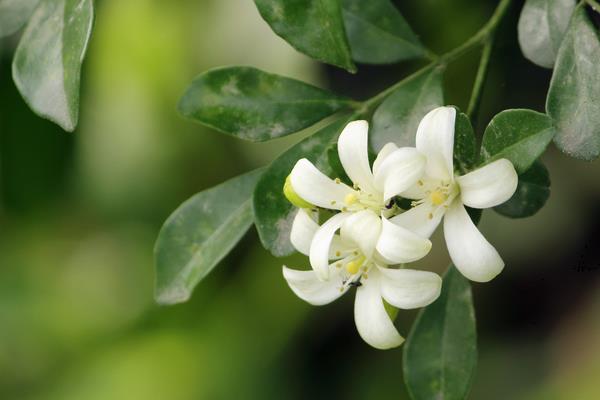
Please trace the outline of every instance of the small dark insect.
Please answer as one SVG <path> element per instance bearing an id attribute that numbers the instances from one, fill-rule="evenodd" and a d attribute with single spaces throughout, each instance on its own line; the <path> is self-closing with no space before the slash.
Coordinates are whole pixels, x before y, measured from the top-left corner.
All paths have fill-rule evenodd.
<path id="1" fill-rule="evenodd" d="M 390 199 L 390 200 L 385 206 L 386 209 L 391 209 L 393 207 L 394 203 L 394 199 Z"/>
<path id="2" fill-rule="evenodd" d="M 355 281 L 350 282 L 349 285 L 350 286 L 354 287 L 358 287 L 362 286 L 362 283 L 360 282 L 360 278 Z"/>

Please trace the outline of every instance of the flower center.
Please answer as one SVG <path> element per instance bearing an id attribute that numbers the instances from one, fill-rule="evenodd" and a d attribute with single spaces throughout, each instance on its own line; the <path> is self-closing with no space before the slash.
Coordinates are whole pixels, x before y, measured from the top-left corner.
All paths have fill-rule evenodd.
<path id="1" fill-rule="evenodd" d="M 343 291 L 350 286 L 358 287 L 362 285 L 362 280 L 368 279 L 368 273 L 372 266 L 374 265 L 372 261 L 368 259 L 359 251 L 354 251 L 351 255 L 339 261 L 334 265 L 338 268 L 344 268 L 341 273 L 342 279 L 342 285 L 339 290 Z"/>
<path id="2" fill-rule="evenodd" d="M 386 208 L 383 202 L 382 194 L 378 193 L 372 193 L 364 191 L 356 185 L 354 185 L 354 192 L 349 193 L 345 196 L 342 211 L 346 212 L 350 211 L 355 212 L 369 209 L 379 214 L 382 210 Z M 334 181 L 340 185 L 341 180 L 338 178 Z M 332 206 L 334 203 L 332 200 Z"/>
<path id="3" fill-rule="evenodd" d="M 423 204 L 429 204 L 433 212 L 428 214 L 429 219 L 433 219 L 433 213 L 440 207 L 448 208 L 449 203 L 459 194 L 459 188 L 457 184 L 453 182 L 440 182 L 435 185 L 430 185 L 435 188 L 432 190 L 426 190 L 422 199 L 411 203 L 413 207 Z M 421 183 L 420 186 L 424 186 Z"/>

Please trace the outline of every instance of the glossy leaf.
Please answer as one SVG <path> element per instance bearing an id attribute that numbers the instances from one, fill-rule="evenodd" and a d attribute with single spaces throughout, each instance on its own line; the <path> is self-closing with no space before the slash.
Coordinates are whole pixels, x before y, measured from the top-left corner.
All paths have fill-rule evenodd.
<path id="1" fill-rule="evenodd" d="M 169 216 L 160 231 L 155 247 L 156 277 L 156 301 L 161 304 L 173 304 L 187 301 L 195 287 L 239 241 L 251 225 L 253 220 L 251 196 L 257 181 L 264 170 L 260 169 L 229 180 L 215 187 L 199 193 L 185 202 Z"/>
<path id="2" fill-rule="evenodd" d="M 432 304 L 421 310 L 411 330 L 404 348 L 403 366 L 406 385 L 413 400 L 441 399 L 446 400 L 463 400 L 467 398 L 477 361 L 476 334 L 475 316 L 470 285 L 467 279 L 462 276 L 452 265 L 444 276 L 440 297 Z"/>
<path id="3" fill-rule="evenodd" d="M 337 136 L 348 121 L 344 118 L 331 124 L 295 145 L 282 154 L 269 166 L 256 186 L 253 201 L 256 226 L 263 246 L 275 256 L 285 256 L 295 252 L 290 240 L 291 225 L 297 210 L 283 195 L 283 188 L 285 180 L 298 160 L 302 158 L 306 158 L 313 162 L 325 173 L 330 172 L 328 154 L 329 146 L 337 140 Z"/>
<path id="4" fill-rule="evenodd" d="M 540 66 L 548 68 L 553 68 L 558 51 L 568 26 L 569 20 L 575 7 L 576 0 L 527 0 L 522 10 L 518 24 L 518 37 L 520 46 L 523 53 L 527 59 Z"/>
<path id="5" fill-rule="evenodd" d="M 225 67 L 207 71 L 196 78 L 187 89 L 179 103 L 179 111 L 184 116 L 225 133 L 251 141 L 264 141 L 280 137 L 303 129 L 349 105 L 349 100 L 335 95 L 327 91 L 302 82 L 249 67 Z"/>
<path id="6" fill-rule="evenodd" d="M 547 115 L 532 110 L 522 109 L 504 110 L 495 116 L 486 127 L 482 141 L 481 156 L 486 163 L 502 158 L 506 158 L 512 162 L 519 174 L 528 170 L 544 151 L 556 133 L 551 120 Z"/>
<path id="7" fill-rule="evenodd" d="M 369 64 L 383 64 L 421 57 L 425 54 L 425 50 L 417 37 L 413 32 L 404 18 L 389 0 L 342 0 L 343 17 L 353 59 L 358 62 Z"/>
<path id="8" fill-rule="evenodd" d="M 426 113 L 439 106 L 443 106 L 442 68 L 430 69 L 425 70 L 414 78 L 406 81 L 384 100 L 374 113 L 370 133 L 370 141 L 374 150 L 379 151 L 386 143 L 393 142 L 400 146 L 414 146 L 416 133 L 419 123 Z"/>
<path id="9" fill-rule="evenodd" d="M 461 173 L 466 173 L 474 167 L 477 161 L 477 155 L 476 140 L 473 128 L 467 115 L 457 110 L 457 113 L 455 123 L 454 158 L 455 168 L 458 168 Z"/>
<path id="10" fill-rule="evenodd" d="M 544 165 L 540 162 L 536 161 L 529 170 L 519 176 L 519 182 L 514 195 L 506 202 L 498 206 L 493 209 L 500 214 L 512 218 L 522 218 L 531 216 L 537 213 L 545 204 L 550 195 L 550 179 L 548 171 Z"/>
<path id="11" fill-rule="evenodd" d="M 552 118 L 557 129 L 557 133 L 554 139 L 555 143 L 560 150 L 576 158 L 587 160 L 592 160 L 600 156 L 600 34 L 594 26 L 586 13 L 585 4 L 581 3 L 574 12 L 567 33 L 559 51 L 547 98 L 546 107 L 547 112 Z"/>
<path id="12" fill-rule="evenodd" d="M 351 72 L 355 72 L 356 68 L 352 61 L 350 50 L 346 37 L 342 15 L 340 0 L 255 0 L 256 5 L 262 17 L 270 26 L 274 32 L 285 40 L 297 50 L 317 60 L 343 68 Z"/>
<path id="13" fill-rule="evenodd" d="M 35 113 L 56 123 L 68 131 L 73 131 L 78 123 L 80 74 L 81 66 L 91 33 L 93 21 L 93 0 L 46 0 L 41 2 L 29 20 L 16 51 L 13 62 L 13 79 L 22 96 Z"/>
<path id="14" fill-rule="evenodd" d="M 0 37 L 9 35 L 15 32 L 24 25 L 33 12 L 39 1 L 40 0 L 0 0 Z"/>

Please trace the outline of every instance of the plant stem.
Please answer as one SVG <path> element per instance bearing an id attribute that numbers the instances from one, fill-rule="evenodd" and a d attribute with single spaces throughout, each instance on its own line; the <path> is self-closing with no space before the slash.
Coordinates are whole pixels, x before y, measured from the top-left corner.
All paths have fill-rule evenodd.
<path id="1" fill-rule="evenodd" d="M 599 13 L 600 13 L 600 3 L 599 3 L 595 0 L 584 0 L 593 10 Z"/>
<path id="2" fill-rule="evenodd" d="M 467 109 L 467 115 L 471 120 L 474 126 L 475 124 L 475 120 L 480 106 L 484 83 L 486 78 L 493 46 L 493 36 L 490 36 L 489 40 L 484 44 L 477 72 L 473 86 L 472 91 Z"/>
<path id="3" fill-rule="evenodd" d="M 395 90 L 424 73 L 437 66 L 444 66 L 460 57 L 477 46 L 488 43 L 495 32 L 500 22 L 506 13 L 510 5 L 512 0 L 501 0 L 488 22 L 473 36 L 461 45 L 449 51 L 407 77 L 367 100 L 361 105 L 360 114 L 367 114 Z"/>

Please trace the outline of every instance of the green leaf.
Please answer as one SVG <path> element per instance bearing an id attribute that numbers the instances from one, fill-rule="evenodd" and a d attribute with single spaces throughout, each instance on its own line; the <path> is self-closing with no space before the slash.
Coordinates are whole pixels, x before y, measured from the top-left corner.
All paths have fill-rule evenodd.
<path id="1" fill-rule="evenodd" d="M 405 379 L 408 390 L 413 400 L 429 400 L 433 399 L 454 400 L 462 400 L 467 398 L 477 361 L 476 334 L 475 316 L 470 285 L 467 279 L 462 276 L 454 266 L 450 266 L 444 277 L 441 294 L 434 303 L 421 310 L 412 328 L 404 348 L 403 365 Z"/>
<path id="2" fill-rule="evenodd" d="M 560 150 L 576 158 L 587 160 L 592 160 L 600 156 L 600 35 L 586 14 L 585 4 L 581 3 L 574 12 L 566 35 L 559 51 L 546 102 L 547 113 L 551 116 L 557 129 L 557 133 L 554 139 L 555 143 Z"/>
<path id="3" fill-rule="evenodd" d="M 249 67 L 226 67 L 210 70 L 200 75 L 192 82 L 179 102 L 179 112 L 184 116 L 225 133 L 251 141 L 264 141 L 284 136 L 307 127 L 349 105 L 350 101 L 324 90 L 299 81 L 273 74 Z"/>
<path id="4" fill-rule="evenodd" d="M 39 1 L 40 0 L 0 0 L 0 38 L 12 34 L 22 27 L 33 12 Z"/>
<path id="5" fill-rule="evenodd" d="M 474 167 L 477 161 L 477 156 L 476 139 L 474 133 L 474 131 L 468 116 L 457 109 L 457 114 L 455 122 L 454 156 L 455 167 L 457 167 L 462 174 L 466 173 Z"/>
<path id="6" fill-rule="evenodd" d="M 545 204 L 550 195 L 550 177 L 547 169 L 540 161 L 536 161 L 529 170 L 519 176 L 519 182 L 516 190 L 513 196 L 506 202 L 498 206 L 493 209 L 500 214 L 512 218 L 522 218 L 531 216 L 537 213 Z"/>
<path id="7" fill-rule="evenodd" d="M 264 169 L 259 169 L 227 181 L 215 187 L 199 193 L 185 202 L 169 216 L 161 229 L 154 248 L 156 267 L 156 285 L 155 298 L 159 304 L 173 304 L 187 301 L 196 285 L 231 251 L 252 224 L 253 218 L 251 197 L 255 186 Z"/>
<path id="8" fill-rule="evenodd" d="M 16 51 L 13 62 L 13 79 L 22 96 L 35 113 L 56 123 L 67 131 L 73 131 L 78 123 L 80 74 L 81 66 L 91 33 L 94 13 L 92 0 L 46 0 L 41 2 L 29 20 Z"/>
<path id="9" fill-rule="evenodd" d="M 553 68 L 558 51 L 568 26 L 569 20 L 575 7 L 576 0 L 527 0 L 522 10 L 518 24 L 518 38 L 521 49 L 526 58 L 538 65 L 547 68 Z"/>
<path id="10" fill-rule="evenodd" d="M 351 72 L 355 72 L 356 68 L 352 60 L 349 46 L 346 37 L 341 9 L 340 0 L 255 0 L 256 5 L 263 19 L 268 23 L 275 33 L 281 37 L 297 50 L 317 60 L 343 68 Z"/>
<path id="11" fill-rule="evenodd" d="M 386 143 L 393 142 L 400 146 L 414 146 L 416 133 L 419 123 L 426 113 L 439 106 L 443 105 L 443 96 L 442 79 L 443 67 L 424 69 L 421 73 L 406 81 L 382 102 L 373 115 L 373 125 L 369 133 L 371 144 L 374 150 L 379 151 Z"/>
<path id="12" fill-rule="evenodd" d="M 369 64 L 381 64 L 392 63 L 424 56 L 425 50 L 418 38 L 413 32 L 404 18 L 389 0 L 342 0 L 343 17 L 353 59 L 358 62 Z"/>
<path id="13" fill-rule="evenodd" d="M 263 246 L 275 256 L 279 257 L 289 255 L 295 251 L 289 239 L 291 226 L 297 210 L 283 195 L 283 188 L 285 180 L 298 160 L 302 158 L 306 158 L 317 165 L 325 173 L 331 172 L 328 166 L 328 149 L 331 143 L 334 143 L 342 129 L 349 120 L 344 119 L 336 121 L 295 145 L 282 154 L 269 166 L 256 186 L 253 199 L 255 219 L 255 223 Z"/>
<path id="14" fill-rule="evenodd" d="M 505 158 L 511 161 L 519 174 L 528 170 L 544 151 L 556 133 L 551 120 L 547 115 L 532 110 L 522 109 L 515 109 L 511 110 L 505 110 L 494 116 L 486 128 L 482 142 L 481 155 L 485 164 L 501 158 Z"/>

